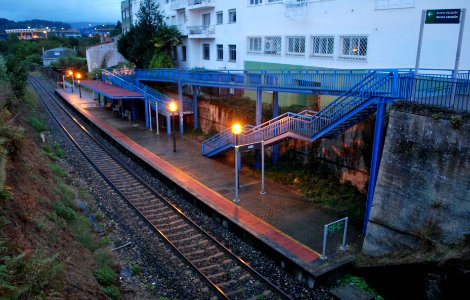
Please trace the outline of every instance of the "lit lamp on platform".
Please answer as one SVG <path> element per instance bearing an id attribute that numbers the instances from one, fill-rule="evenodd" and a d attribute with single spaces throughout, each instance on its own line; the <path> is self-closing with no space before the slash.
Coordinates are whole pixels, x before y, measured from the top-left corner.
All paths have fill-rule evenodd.
<path id="1" fill-rule="evenodd" d="M 234 201 L 237 205 L 239 201 L 238 195 L 239 185 L 239 173 L 238 166 L 239 168 L 238 157 L 238 135 L 242 132 L 243 128 L 240 124 L 236 123 L 230 128 L 232 132 L 235 136 L 235 199 Z"/>
<path id="2" fill-rule="evenodd" d="M 175 133 L 174 116 L 173 116 L 176 111 L 177 111 L 178 107 L 176 102 L 175 101 L 171 101 L 169 104 L 168 108 L 171 113 L 172 125 L 173 144 L 173 152 L 176 152 L 176 142 Z"/>
<path id="3" fill-rule="evenodd" d="M 81 99 L 81 91 L 80 80 L 82 75 L 80 74 L 82 73 L 76 73 L 76 76 L 79 89 L 79 96 Z"/>
<path id="4" fill-rule="evenodd" d="M 74 75 L 72 70 L 69 70 L 68 73 L 69 77 L 70 75 L 72 79 L 72 92 L 73 94 L 74 82 Z"/>

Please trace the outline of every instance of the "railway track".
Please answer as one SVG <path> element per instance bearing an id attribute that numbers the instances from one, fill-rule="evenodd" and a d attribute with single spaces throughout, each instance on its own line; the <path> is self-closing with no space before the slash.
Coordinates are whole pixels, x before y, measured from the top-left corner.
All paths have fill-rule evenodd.
<path id="1" fill-rule="evenodd" d="M 118 160 L 74 117 L 53 93 L 52 88 L 46 86 L 38 79 L 34 77 L 29 77 L 28 82 L 34 89 L 48 111 L 87 160 L 103 178 L 127 203 L 147 225 L 169 245 L 172 249 L 201 279 L 212 291 L 212 297 L 223 299 L 291 299 L 288 295 L 251 267 L 191 220 L 177 207 L 168 201 L 166 197 L 149 186 L 137 175 Z"/>

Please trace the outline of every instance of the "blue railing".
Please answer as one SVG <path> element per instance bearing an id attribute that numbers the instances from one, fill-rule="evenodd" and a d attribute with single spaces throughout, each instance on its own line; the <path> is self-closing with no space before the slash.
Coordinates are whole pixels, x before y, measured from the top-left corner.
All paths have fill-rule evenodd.
<path id="1" fill-rule="evenodd" d="M 169 102 L 176 100 L 140 82 L 135 79 L 135 76 L 126 69 L 125 72 L 121 72 L 118 70 L 103 70 L 102 73 L 103 79 L 108 81 L 114 85 L 133 91 L 139 92 L 147 96 L 152 103 L 152 108 L 158 107 L 158 111 L 169 114 L 168 106 Z M 193 101 L 190 99 L 185 99 L 183 102 L 183 112 L 193 112 Z"/>
<path id="2" fill-rule="evenodd" d="M 249 144 L 263 141 L 267 144 L 273 143 L 288 136 L 310 141 L 322 134 L 322 131 L 332 125 L 339 125 L 340 118 L 348 113 L 353 112 L 368 101 L 374 97 L 388 95 L 392 93 L 392 88 L 393 74 L 377 74 L 377 72 L 372 72 L 350 90 L 322 109 L 317 112 L 306 110 L 300 113 L 286 113 L 255 127 L 249 125 L 245 126 L 243 131 L 239 136 L 238 144 Z M 205 141 L 202 146 L 202 154 L 207 155 L 222 149 L 226 149 L 234 145 L 235 138 L 229 129 L 228 129 Z M 346 122 L 349 120 L 343 120 L 340 122 Z"/>

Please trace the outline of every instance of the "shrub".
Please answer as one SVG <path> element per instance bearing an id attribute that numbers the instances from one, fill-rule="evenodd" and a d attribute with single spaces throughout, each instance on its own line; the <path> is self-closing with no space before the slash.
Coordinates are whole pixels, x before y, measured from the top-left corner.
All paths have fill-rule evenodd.
<path id="1" fill-rule="evenodd" d="M 99 249 L 94 252 L 94 258 L 96 263 L 99 268 L 102 267 L 107 266 L 111 267 L 113 264 L 113 256 L 109 249 L 103 248 L 104 249 Z"/>
<path id="2" fill-rule="evenodd" d="M 111 286 L 103 287 L 101 290 L 104 294 L 113 299 L 118 299 L 120 295 L 119 289 L 114 285 L 109 285 Z"/>
<path id="3" fill-rule="evenodd" d="M 59 158 L 63 158 L 64 156 L 64 151 L 59 144 L 55 143 L 54 143 L 52 147 L 53 147 L 55 155 Z"/>
<path id="4" fill-rule="evenodd" d="M 70 207 L 74 207 L 74 205 L 73 201 L 75 197 L 75 195 L 72 189 L 67 185 L 63 183 L 59 183 L 55 189 L 55 193 L 59 196 L 61 201 L 63 202 L 65 206 Z"/>
<path id="5" fill-rule="evenodd" d="M 55 202 L 53 205 L 53 210 L 56 214 L 64 219 L 68 222 L 70 222 L 74 220 L 75 218 L 75 211 L 69 207 L 65 207 L 63 203 L 61 202 Z"/>
<path id="6" fill-rule="evenodd" d="M 380 300 L 384 300 L 382 299 L 384 298 L 377 294 L 377 292 L 372 288 L 368 285 L 364 278 L 347 274 L 343 279 L 339 281 L 339 286 L 343 286 L 347 284 L 353 285 L 369 293 L 374 296 L 375 299 Z"/>
<path id="7" fill-rule="evenodd" d="M 4 148 L 7 152 L 9 154 L 13 156 L 19 154 L 23 145 L 25 136 L 25 132 L 22 127 L 8 126 L 2 126 L 0 129 L 0 135 L 3 139 L 2 143 Z"/>
<path id="8" fill-rule="evenodd" d="M 57 255 L 50 257 L 45 256 L 39 253 L 35 253 L 31 256 L 27 257 L 22 254 L 15 256 L 5 255 L 7 247 L 1 246 L 2 255 L 0 258 L 0 292 L 2 299 L 35 299 L 44 298 L 46 290 L 59 289 L 60 281 L 62 276 L 63 266 L 57 262 Z"/>
<path id="9" fill-rule="evenodd" d="M 66 177 L 67 173 L 59 166 L 56 164 L 49 164 L 48 166 L 50 170 L 51 170 L 53 174 L 59 177 Z"/>
<path id="10" fill-rule="evenodd" d="M 136 264 L 133 264 L 130 269 L 131 273 L 133 276 L 137 276 L 141 274 L 142 273 L 142 269 L 141 269 L 140 265 Z"/>
<path id="11" fill-rule="evenodd" d="M 117 275 L 115 271 L 109 267 L 105 266 L 98 269 L 94 272 L 95 277 L 99 283 L 103 285 L 104 286 L 108 286 L 112 284 L 116 281 Z"/>
<path id="12" fill-rule="evenodd" d="M 44 121 L 34 116 L 32 116 L 27 119 L 27 123 L 37 131 L 40 132 L 46 131 L 47 129 L 46 125 L 45 125 Z"/>
<path id="13" fill-rule="evenodd" d="M 457 115 L 453 115 L 450 117 L 450 121 L 452 128 L 457 129 L 461 127 L 463 123 L 463 120 L 461 116 Z"/>

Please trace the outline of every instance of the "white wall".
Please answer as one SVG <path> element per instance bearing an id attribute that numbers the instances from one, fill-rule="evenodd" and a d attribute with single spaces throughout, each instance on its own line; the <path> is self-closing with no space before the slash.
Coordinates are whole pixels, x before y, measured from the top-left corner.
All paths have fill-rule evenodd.
<path id="1" fill-rule="evenodd" d="M 246 36 L 255 35 L 265 36 L 270 35 L 315 35 L 330 34 L 335 36 L 335 53 L 333 58 L 316 58 L 306 55 L 302 57 L 257 55 L 247 54 L 245 60 L 264 62 L 271 62 L 332 68 L 383 68 L 414 67 L 415 63 L 419 32 L 421 13 L 423 9 L 469 8 L 470 1 L 466 0 L 409 0 L 403 1 L 414 3 L 414 7 L 410 8 L 386 9 L 376 9 L 377 0 L 334 0 L 309 2 L 306 11 L 306 15 L 303 20 L 295 21 L 285 16 L 286 9 L 284 4 L 268 4 L 266 0 L 263 5 L 247 7 L 244 20 L 246 32 Z M 421 67 L 436 68 L 453 68 L 458 37 L 459 25 L 453 24 L 429 24 L 424 26 L 424 32 L 421 62 Z M 366 60 L 352 60 L 338 58 L 339 48 L 339 35 L 368 35 L 368 51 Z M 470 69 L 470 56 L 465 54 L 470 52 L 470 22 L 466 22 L 460 69 Z"/>
<path id="2" fill-rule="evenodd" d="M 117 42 L 102 44 L 88 48 L 86 51 L 86 55 L 88 70 L 89 73 L 94 69 L 102 67 L 102 63 L 104 63 L 106 67 L 116 66 L 118 64 L 126 61 L 124 57 L 118 52 L 117 47 Z"/>
<path id="3" fill-rule="evenodd" d="M 266 0 L 260 5 L 250 5 L 250 0 L 214 0 L 215 7 L 201 10 L 185 10 L 186 18 L 171 7 L 171 1 L 158 0 L 162 12 L 169 17 L 170 25 L 182 25 L 183 32 L 186 27 L 202 25 L 202 13 L 211 13 L 211 24 L 216 24 L 216 12 L 223 11 L 223 25 L 215 25 L 215 39 L 200 39 L 186 38 L 182 41 L 187 47 L 187 62 L 181 61 L 181 47 L 178 48 L 178 67 L 203 67 L 209 69 L 242 69 L 245 61 L 286 64 L 330 68 L 412 68 L 415 64 L 421 15 L 422 9 L 470 8 L 470 0 L 312 0 L 308 2 L 304 17 L 291 18 L 286 15 L 285 3 L 270 3 Z M 425 68 L 446 68 L 453 69 L 458 38 L 459 24 L 426 24 L 424 28 L 423 42 L 420 67 Z M 340 58 L 340 35 L 363 35 L 368 36 L 367 55 L 365 59 L 357 60 Z M 278 56 L 259 54 L 247 54 L 247 36 L 274 36 L 282 36 L 282 54 Z M 333 58 L 313 57 L 309 55 L 311 35 L 333 35 L 335 39 Z M 306 35 L 306 54 L 302 56 L 293 56 L 285 55 L 286 35 Z M 470 69 L 470 23 L 467 17 L 461 54 L 460 69 Z M 237 63 L 228 62 L 228 44 L 237 44 Z M 202 43 L 210 43 L 210 60 L 202 60 Z M 228 25 L 228 9 L 237 9 L 237 23 Z M 216 44 L 224 45 L 224 61 L 216 61 Z M 396 5 L 405 4 L 403 8 L 377 9 L 378 5 Z M 139 0 L 133 0 L 133 10 L 137 13 Z M 175 24 L 172 24 L 172 16 L 176 16 Z"/>

